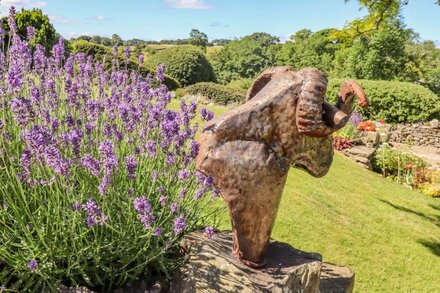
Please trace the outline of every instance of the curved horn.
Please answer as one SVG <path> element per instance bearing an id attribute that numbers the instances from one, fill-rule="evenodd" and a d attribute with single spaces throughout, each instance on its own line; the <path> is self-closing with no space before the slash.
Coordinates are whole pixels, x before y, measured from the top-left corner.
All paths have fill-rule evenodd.
<path id="1" fill-rule="evenodd" d="M 256 78 L 247 92 L 246 99 L 248 101 L 255 97 L 259 91 L 260 92 L 273 78 L 279 77 L 288 72 L 292 72 L 296 70 L 292 67 L 288 66 L 280 66 L 276 67 L 271 67 L 265 70 Z"/>
<path id="2" fill-rule="evenodd" d="M 342 84 L 340 93 L 339 98 L 336 104 L 336 107 L 348 115 L 350 115 L 353 110 L 354 97 L 358 97 L 359 101 L 358 102 L 359 106 L 363 107 L 367 107 L 369 102 L 365 93 L 363 89 L 353 80 L 348 80 Z"/>
<path id="3" fill-rule="evenodd" d="M 323 137 L 332 133 L 334 129 L 323 120 L 323 113 L 325 112 L 331 115 L 335 115 L 334 107 L 327 103 L 324 103 L 327 81 L 325 74 L 316 69 L 310 68 L 305 68 L 298 73 L 303 77 L 303 81 L 300 95 L 298 99 L 296 117 L 296 122 L 298 130 L 300 133 L 315 137 Z"/>
<path id="4" fill-rule="evenodd" d="M 354 96 L 359 98 L 358 104 L 362 107 L 368 107 L 368 100 L 364 91 L 355 81 L 351 80 L 345 81 L 342 85 L 339 97 L 335 107 L 324 100 L 325 90 L 327 81 L 323 75 L 316 74 L 316 69 L 312 75 L 307 75 L 303 85 L 303 89 L 298 102 L 297 119 L 298 130 L 302 133 L 310 136 L 321 137 L 326 136 L 337 130 L 341 129 L 348 121 L 353 110 Z M 322 115 L 317 114 L 322 112 Z"/>

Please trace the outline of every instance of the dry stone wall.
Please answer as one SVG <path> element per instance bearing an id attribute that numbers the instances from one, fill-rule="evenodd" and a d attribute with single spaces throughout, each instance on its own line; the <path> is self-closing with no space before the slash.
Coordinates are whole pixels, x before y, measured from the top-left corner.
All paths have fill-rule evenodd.
<path id="1" fill-rule="evenodd" d="M 433 120 L 429 122 L 409 124 L 400 124 L 392 127 L 390 141 L 399 143 L 410 144 L 420 146 L 428 146 L 440 148 L 440 124 L 438 120 Z"/>

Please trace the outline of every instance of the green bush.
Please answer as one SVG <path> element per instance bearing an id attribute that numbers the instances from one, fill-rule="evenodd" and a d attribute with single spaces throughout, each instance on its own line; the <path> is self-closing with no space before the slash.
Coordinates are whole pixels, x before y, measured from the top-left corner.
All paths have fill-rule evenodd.
<path id="1" fill-rule="evenodd" d="M 104 62 L 104 65 L 107 71 L 108 70 L 112 69 L 113 61 L 114 57 L 112 53 L 112 48 L 103 45 L 97 44 L 92 43 L 85 40 L 77 40 L 72 45 L 73 49 L 73 53 L 85 53 L 88 57 L 89 55 L 93 56 L 95 61 Z M 137 60 L 129 59 L 127 62 L 121 54 L 117 56 L 117 60 L 120 67 L 127 66 L 128 69 L 139 70 L 143 76 L 150 74 L 155 75 L 155 67 L 148 67 L 144 65 L 140 69 Z M 164 83 L 170 90 L 174 90 L 180 87 L 180 83 L 175 79 L 165 74 L 165 79 Z"/>
<path id="2" fill-rule="evenodd" d="M 173 46 L 157 53 L 149 58 L 146 62 L 147 67 L 154 68 L 161 64 L 165 64 L 166 68 L 166 73 L 175 78 L 182 86 L 186 86 L 201 82 L 216 82 L 216 77 L 213 68 L 202 51 L 196 47 L 192 46 Z"/>
<path id="3" fill-rule="evenodd" d="M 416 156 L 406 153 L 402 151 L 392 149 L 389 145 L 383 145 L 376 151 L 373 157 L 372 163 L 374 171 L 381 173 L 385 177 L 390 177 L 397 180 L 401 183 L 405 183 L 404 180 L 408 175 L 412 174 L 413 170 L 424 167 L 428 164 L 424 160 Z"/>
<path id="4" fill-rule="evenodd" d="M 370 102 L 370 106 L 364 109 L 358 109 L 366 119 L 377 120 L 382 119 L 388 123 L 400 123 L 421 121 L 440 117 L 440 98 L 428 89 L 422 86 L 406 82 L 386 81 L 358 80 L 358 82 L 365 91 Z M 334 103 L 340 91 L 341 84 L 345 79 L 330 79 L 327 89 L 328 100 Z"/>
<path id="5" fill-rule="evenodd" d="M 187 94 L 192 95 L 201 95 L 206 97 L 215 103 L 225 105 L 231 103 L 239 103 L 244 101 L 246 93 L 246 91 L 237 89 L 233 89 L 223 85 L 217 84 L 210 82 L 204 82 L 202 83 L 198 83 L 176 91 L 176 96 L 183 96 Z"/>
<path id="6" fill-rule="evenodd" d="M 241 90 L 248 90 L 252 84 L 253 80 L 254 79 L 246 78 L 239 78 L 228 83 L 227 86 L 230 88 Z"/>

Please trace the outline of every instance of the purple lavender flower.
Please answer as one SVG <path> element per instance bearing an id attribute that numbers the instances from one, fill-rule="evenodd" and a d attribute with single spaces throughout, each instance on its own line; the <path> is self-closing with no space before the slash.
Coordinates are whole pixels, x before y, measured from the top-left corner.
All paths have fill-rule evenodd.
<path id="1" fill-rule="evenodd" d="M 31 26 L 28 26 L 27 29 L 27 38 L 29 41 L 32 40 L 35 35 L 35 28 Z"/>
<path id="2" fill-rule="evenodd" d="M 128 174 L 128 179 L 133 180 L 137 179 L 136 178 L 137 163 L 136 158 L 134 155 L 130 155 L 125 158 L 125 162 Z"/>
<path id="3" fill-rule="evenodd" d="M 177 203 L 172 203 L 170 206 L 171 213 L 172 212 L 174 213 L 178 211 L 178 207 Z"/>
<path id="4" fill-rule="evenodd" d="M 213 238 L 212 237 L 215 233 L 214 228 L 209 226 L 207 226 L 206 228 L 205 226 L 204 233 L 207 237 L 209 239 Z"/>
<path id="5" fill-rule="evenodd" d="M 20 178 L 22 180 L 23 180 L 27 178 L 31 175 L 31 171 L 30 167 L 31 165 L 31 161 L 32 153 L 28 150 L 24 150 L 21 156 L 20 162 L 22 170 L 22 172 Z"/>
<path id="6" fill-rule="evenodd" d="M 0 288 L 0 292 L 4 292 L 6 290 L 6 286 L 5 285 L 1 285 Z"/>
<path id="7" fill-rule="evenodd" d="M 156 80 L 160 82 L 163 82 L 165 79 L 164 72 L 165 68 L 165 64 L 162 64 L 158 66 L 156 72 Z"/>
<path id="8" fill-rule="evenodd" d="M 204 190 L 202 189 L 198 189 L 195 194 L 195 199 L 200 200 L 202 198 L 204 194 Z"/>
<path id="9" fill-rule="evenodd" d="M 56 174 L 61 174 L 67 176 L 69 175 L 69 168 L 68 164 L 62 157 L 60 150 L 56 147 L 52 145 L 47 147 L 46 147 L 44 151 L 44 157 L 47 165 L 53 169 Z"/>
<path id="10" fill-rule="evenodd" d="M 138 58 L 139 67 L 141 67 L 143 65 L 144 61 L 144 55 L 142 54 L 140 54 Z"/>
<path id="11" fill-rule="evenodd" d="M 363 121 L 363 119 L 359 112 L 355 111 L 353 111 L 349 119 L 349 122 L 353 124 L 356 128 L 357 127 L 359 123 Z"/>
<path id="12" fill-rule="evenodd" d="M 72 206 L 72 209 L 75 211 L 79 211 L 81 208 L 81 204 L 77 201 L 75 201 Z"/>
<path id="13" fill-rule="evenodd" d="M 163 232 L 163 229 L 161 227 L 157 227 L 154 231 L 154 235 L 157 236 L 161 236 Z"/>
<path id="14" fill-rule="evenodd" d="M 163 195 L 161 195 L 159 199 L 160 204 L 161 202 L 162 207 L 165 207 L 166 206 L 167 196 Z"/>
<path id="15" fill-rule="evenodd" d="M 38 266 L 38 262 L 34 259 L 30 261 L 29 261 L 27 265 L 28 265 L 28 267 L 32 272 L 36 271 L 36 270 Z"/>
<path id="16" fill-rule="evenodd" d="M 206 109 L 207 108 L 202 108 L 200 111 L 201 117 L 203 121 L 209 121 L 213 119 L 214 118 L 214 114 L 213 112 Z"/>
<path id="17" fill-rule="evenodd" d="M 129 59 L 131 54 L 131 50 L 130 46 L 125 46 L 123 50 L 124 55 L 126 59 Z"/>
<path id="18" fill-rule="evenodd" d="M 189 155 L 192 159 L 193 158 L 197 157 L 199 150 L 199 143 L 197 142 L 198 141 L 192 140 L 189 145 L 190 148 Z"/>
<path id="19" fill-rule="evenodd" d="M 216 188 L 213 188 L 212 193 L 212 198 L 214 199 L 220 196 L 220 190 Z"/>
<path id="20" fill-rule="evenodd" d="M 150 228 L 153 223 L 155 219 L 155 216 L 151 214 L 140 214 L 139 217 L 141 222 L 144 226 L 146 228 Z"/>
<path id="21" fill-rule="evenodd" d="M 147 156 L 150 157 L 155 157 L 156 155 L 156 144 L 155 142 L 151 140 L 146 143 L 145 147 L 147 151 Z"/>
<path id="22" fill-rule="evenodd" d="M 184 169 L 180 169 L 182 170 L 179 170 L 178 175 L 178 179 L 181 181 L 186 181 L 191 175 L 191 174 L 188 170 Z"/>
<path id="23" fill-rule="evenodd" d="M 187 225 L 186 221 L 183 214 L 181 214 L 175 219 L 174 220 L 174 226 L 173 230 L 175 235 L 177 235 L 184 231 Z"/>
<path id="24" fill-rule="evenodd" d="M 91 174 L 95 176 L 99 176 L 100 174 L 101 169 L 100 166 L 100 162 L 91 155 L 90 154 L 86 154 L 81 160 L 81 165 L 87 169 Z"/>
<path id="25" fill-rule="evenodd" d="M 184 199 L 185 195 L 186 197 L 187 191 L 186 189 L 181 189 L 179 192 L 178 198 L 179 197 L 180 199 Z"/>
<path id="26" fill-rule="evenodd" d="M 58 40 L 58 43 L 53 46 L 52 51 L 52 55 L 56 64 L 59 66 L 61 66 L 62 59 L 64 55 L 65 51 L 64 40 L 64 38 L 60 36 Z"/>
<path id="27" fill-rule="evenodd" d="M 119 45 L 115 44 L 112 49 L 112 52 L 114 56 L 117 56 L 119 47 L 117 46 Z"/>
<path id="28" fill-rule="evenodd" d="M 96 202 L 92 199 L 88 199 L 87 204 L 82 204 L 82 208 L 88 215 L 86 218 L 86 224 L 89 228 L 90 227 L 97 225 L 103 226 L 108 220 L 108 217 L 104 214 L 101 211 Z"/>
<path id="29" fill-rule="evenodd" d="M 134 207 L 136 211 L 142 214 L 146 214 L 151 212 L 151 206 L 146 198 L 147 197 L 139 197 L 134 200 Z"/>

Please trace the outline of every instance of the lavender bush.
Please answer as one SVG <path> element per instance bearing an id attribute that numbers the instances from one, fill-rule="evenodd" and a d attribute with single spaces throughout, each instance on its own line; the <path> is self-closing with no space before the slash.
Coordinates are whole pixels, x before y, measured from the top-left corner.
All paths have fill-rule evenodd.
<path id="1" fill-rule="evenodd" d="M 195 103 L 181 102 L 179 112 L 167 109 L 172 96 L 163 83 L 163 67 L 159 68 L 156 75 L 143 77 L 136 71 L 120 70 L 115 57 L 114 71 L 108 72 L 90 56 L 79 54 L 67 56 L 62 37 L 53 48 L 51 56 L 46 57 L 42 46 L 30 47 L 28 43 L 32 38 L 34 30 L 30 27 L 27 41 L 20 39 L 15 30 L 14 10 L 12 7 L 9 19 L 11 43 L 6 53 L 3 48 L 0 58 L 0 288 L 13 292 L 31 291 L 36 292 L 56 291 L 61 282 L 69 286 L 84 285 L 104 291 L 135 280 L 141 275 L 168 274 L 178 262 L 174 254 L 179 241 L 184 233 L 204 225 L 211 215 L 204 215 L 203 211 L 209 200 L 202 200 L 203 195 L 218 196 L 218 191 L 212 187 L 212 179 L 195 172 L 194 163 L 199 147 L 194 139 L 198 124 L 193 122 L 197 107 Z M 213 116 L 203 111 L 205 120 Z M 128 50 L 123 52 L 128 59 L 130 54 Z"/>

